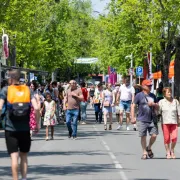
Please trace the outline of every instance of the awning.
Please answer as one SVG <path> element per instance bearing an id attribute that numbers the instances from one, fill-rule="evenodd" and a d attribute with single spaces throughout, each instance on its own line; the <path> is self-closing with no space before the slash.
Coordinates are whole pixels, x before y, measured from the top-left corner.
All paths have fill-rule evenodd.
<path id="1" fill-rule="evenodd" d="M 170 63 L 169 68 L 169 75 L 168 76 L 170 80 L 174 75 L 174 66 L 175 62 L 173 59 Z M 160 71 L 153 73 L 153 79 L 160 79 L 162 76 L 162 72 Z"/>

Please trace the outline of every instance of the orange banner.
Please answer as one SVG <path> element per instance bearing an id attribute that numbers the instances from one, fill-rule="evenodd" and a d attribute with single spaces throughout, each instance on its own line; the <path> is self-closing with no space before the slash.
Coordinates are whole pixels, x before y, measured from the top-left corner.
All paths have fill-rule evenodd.
<path id="1" fill-rule="evenodd" d="M 170 80 L 174 75 L 174 65 L 175 61 L 173 59 L 170 63 L 169 70 L 169 75 L 168 76 Z M 160 71 L 153 73 L 153 79 L 160 79 L 162 76 L 162 72 Z"/>

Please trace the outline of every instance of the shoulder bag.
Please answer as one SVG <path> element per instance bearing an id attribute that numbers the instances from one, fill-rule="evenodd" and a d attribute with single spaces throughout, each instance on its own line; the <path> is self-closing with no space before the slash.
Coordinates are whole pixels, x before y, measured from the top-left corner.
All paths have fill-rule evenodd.
<path id="1" fill-rule="evenodd" d="M 158 122 L 158 115 L 157 117 L 156 113 L 153 113 L 153 109 L 154 108 L 150 107 L 151 111 L 151 118 L 155 125 L 157 126 Z M 149 102 L 146 96 L 144 96 L 148 104 L 148 102 Z"/>
<path id="2" fill-rule="evenodd" d="M 178 108 L 177 99 L 176 101 L 176 107 L 177 119 L 177 123 L 178 127 L 180 127 L 179 118 L 178 112 Z"/>
<path id="3" fill-rule="evenodd" d="M 104 101 L 103 106 L 105 107 L 109 107 L 110 105 L 109 101 Z"/>

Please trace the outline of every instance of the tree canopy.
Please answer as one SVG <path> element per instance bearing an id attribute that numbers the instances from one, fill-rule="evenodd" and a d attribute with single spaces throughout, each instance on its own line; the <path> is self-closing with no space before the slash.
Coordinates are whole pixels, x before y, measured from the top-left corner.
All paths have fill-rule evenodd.
<path id="1" fill-rule="evenodd" d="M 108 6 L 108 14 L 100 14 L 94 17 L 93 15 L 92 5 L 90 0 L 44 0 L 20 1 L 2 0 L 0 6 L 0 27 L 5 29 L 6 33 L 10 35 L 10 49 L 12 54 L 13 47 L 16 47 L 16 57 L 17 65 L 30 68 L 35 68 L 53 71 L 58 69 L 64 73 L 68 72 L 75 75 L 77 70 L 81 73 L 92 71 L 98 71 L 92 66 L 85 66 L 79 65 L 75 67 L 74 62 L 74 58 L 87 57 L 98 57 L 99 61 L 98 70 L 106 72 L 109 65 L 115 67 L 119 73 L 126 73 L 131 61 L 125 58 L 128 55 L 133 54 L 134 66 L 143 65 L 143 60 L 152 46 L 153 60 L 153 69 L 155 72 L 157 65 L 162 71 L 163 76 L 162 78 L 165 85 L 169 85 L 168 76 L 168 72 L 169 64 L 172 59 L 176 59 L 176 65 L 179 60 L 177 45 L 180 27 L 180 0 L 170 0 L 166 1 L 158 0 L 112 0 Z M 176 70 L 176 76 L 178 75 Z"/>

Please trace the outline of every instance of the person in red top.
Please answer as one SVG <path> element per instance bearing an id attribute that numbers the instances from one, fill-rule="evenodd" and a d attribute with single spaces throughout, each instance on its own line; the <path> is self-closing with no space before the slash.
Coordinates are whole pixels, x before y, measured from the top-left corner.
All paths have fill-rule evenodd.
<path id="1" fill-rule="evenodd" d="M 80 105 L 81 113 L 81 118 L 83 122 L 82 123 L 82 124 L 86 124 L 86 120 L 87 116 L 86 112 L 88 101 L 87 103 L 88 99 L 88 90 L 87 90 L 85 82 L 82 82 L 81 84 L 81 88 L 84 99 L 85 100 L 81 101 Z"/>

